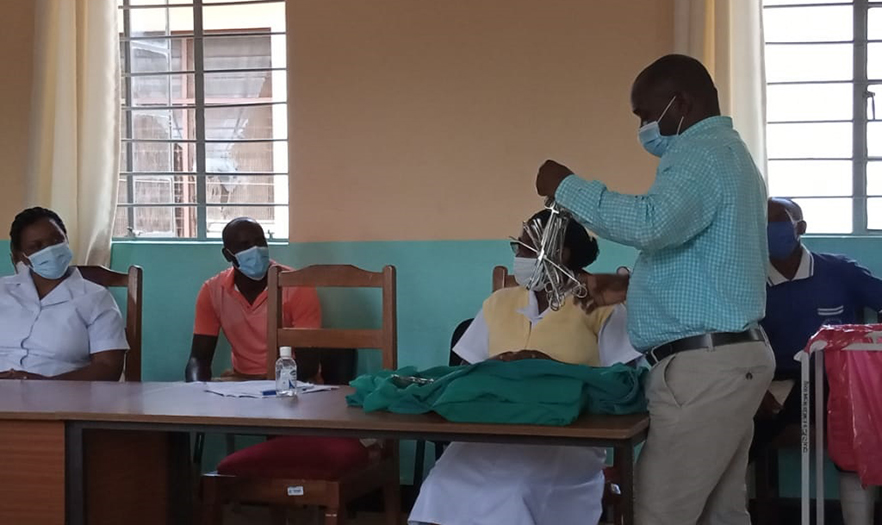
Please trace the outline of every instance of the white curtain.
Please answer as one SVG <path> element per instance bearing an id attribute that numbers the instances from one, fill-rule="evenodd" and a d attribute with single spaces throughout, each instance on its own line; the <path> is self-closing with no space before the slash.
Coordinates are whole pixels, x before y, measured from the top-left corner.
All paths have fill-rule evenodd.
<path id="1" fill-rule="evenodd" d="M 764 42 L 762 22 L 762 0 L 675 0 L 675 52 L 692 56 L 702 61 L 710 71 L 719 91 L 722 112 L 731 116 L 737 129 L 746 143 L 761 171 L 765 177 L 767 160 L 765 144 L 766 98 L 765 93 Z"/>
<path id="2" fill-rule="evenodd" d="M 119 46 L 116 0 L 36 0 L 36 6 L 33 93 L 29 142 L 26 199 L 29 206 L 38 205 L 54 209 L 66 223 L 77 264 L 110 264 L 110 248 L 117 196 L 119 156 L 120 85 Z"/>

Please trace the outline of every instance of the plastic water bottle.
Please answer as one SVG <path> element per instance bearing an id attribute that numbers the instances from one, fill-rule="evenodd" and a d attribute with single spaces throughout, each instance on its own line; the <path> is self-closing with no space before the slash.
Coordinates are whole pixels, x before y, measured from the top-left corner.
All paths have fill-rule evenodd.
<path id="1" fill-rule="evenodd" d="M 296 397 L 297 365 L 292 356 L 292 347 L 280 347 L 280 356 L 275 365 L 276 395 L 279 397 Z"/>

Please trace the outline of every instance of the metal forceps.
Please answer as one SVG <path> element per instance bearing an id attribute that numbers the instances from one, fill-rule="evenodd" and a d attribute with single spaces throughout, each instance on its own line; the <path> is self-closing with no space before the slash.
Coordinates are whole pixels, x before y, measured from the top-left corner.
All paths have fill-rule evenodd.
<path id="1" fill-rule="evenodd" d="M 548 220 L 544 226 L 538 218 L 524 223 L 524 229 L 532 246 L 513 238 L 518 244 L 536 254 L 537 262 L 536 269 L 527 286 L 530 290 L 544 290 L 548 296 L 549 306 L 555 312 L 562 307 L 569 294 L 581 299 L 588 295 L 587 287 L 577 279 L 574 273 L 564 266 L 561 261 L 567 225 L 571 219 L 571 214 L 548 198 L 544 206 L 551 212 Z"/>

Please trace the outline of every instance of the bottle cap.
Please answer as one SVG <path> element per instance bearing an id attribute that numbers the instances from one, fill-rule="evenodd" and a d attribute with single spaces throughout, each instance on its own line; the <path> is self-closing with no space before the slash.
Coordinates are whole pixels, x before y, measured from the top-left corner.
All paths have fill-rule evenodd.
<path id="1" fill-rule="evenodd" d="M 289 346 L 282 346 L 284 347 L 280 347 L 279 354 L 280 352 L 280 357 L 288 357 L 288 358 L 292 357 L 292 348 Z"/>

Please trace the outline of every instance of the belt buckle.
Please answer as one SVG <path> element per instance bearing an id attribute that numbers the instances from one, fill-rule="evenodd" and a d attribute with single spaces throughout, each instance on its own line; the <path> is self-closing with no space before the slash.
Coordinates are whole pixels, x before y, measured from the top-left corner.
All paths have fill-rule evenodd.
<path id="1" fill-rule="evenodd" d="M 651 367 L 652 366 L 654 366 L 660 362 L 660 359 L 656 356 L 656 351 L 666 345 L 661 345 L 652 349 L 648 352 L 650 359 L 649 359 Z"/>
<path id="2" fill-rule="evenodd" d="M 718 346 L 715 341 L 714 333 L 706 333 L 701 336 L 703 340 L 704 347 L 710 352 L 714 352 Z"/>

